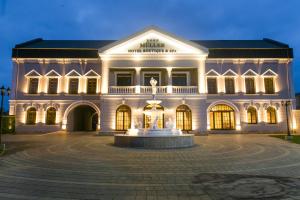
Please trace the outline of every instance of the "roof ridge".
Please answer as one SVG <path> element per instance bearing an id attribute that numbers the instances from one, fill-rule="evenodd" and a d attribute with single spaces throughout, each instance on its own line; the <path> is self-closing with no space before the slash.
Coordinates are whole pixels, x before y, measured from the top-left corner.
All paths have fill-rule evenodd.
<path id="1" fill-rule="evenodd" d="M 41 38 L 36 38 L 31 40 L 18 44 L 15 45 L 15 48 L 20 48 L 34 43 L 43 41 L 43 39 Z"/>

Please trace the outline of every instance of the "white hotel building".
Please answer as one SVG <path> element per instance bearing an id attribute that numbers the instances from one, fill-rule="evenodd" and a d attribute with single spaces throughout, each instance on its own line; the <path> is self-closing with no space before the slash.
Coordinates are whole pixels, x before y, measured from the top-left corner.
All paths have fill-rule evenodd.
<path id="1" fill-rule="evenodd" d="M 285 132 L 287 128 L 286 108 L 281 102 L 289 100 L 293 103 L 288 109 L 290 128 L 297 129 L 294 111 L 294 94 L 292 76 L 292 70 L 293 50 L 287 45 L 270 39 L 256 40 L 189 40 L 183 39 L 161 30 L 156 27 L 149 27 L 124 39 L 115 41 L 109 40 L 49 40 L 37 39 L 16 45 L 12 53 L 13 69 L 13 83 L 12 96 L 10 102 L 10 114 L 16 116 L 16 132 L 46 132 L 62 130 L 71 131 L 97 131 L 101 134 L 123 132 L 132 127 L 148 127 L 150 119 L 142 113 L 151 107 L 145 102 L 152 97 L 149 81 L 152 76 L 158 81 L 157 94 L 157 99 L 162 99 L 159 126 L 163 127 L 169 118 L 174 121 L 178 129 L 196 134 L 242 132 Z"/>

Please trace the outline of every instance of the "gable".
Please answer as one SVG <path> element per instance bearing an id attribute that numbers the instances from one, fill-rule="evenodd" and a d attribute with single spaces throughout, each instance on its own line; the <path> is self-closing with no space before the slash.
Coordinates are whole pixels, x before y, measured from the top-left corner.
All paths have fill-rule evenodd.
<path id="1" fill-rule="evenodd" d="M 236 74 L 233 70 L 230 69 L 226 71 L 223 75 L 224 76 L 237 76 L 237 72 Z"/>
<path id="2" fill-rule="evenodd" d="M 247 70 L 243 75 L 244 76 L 257 76 L 258 74 L 251 69 Z"/>
<path id="3" fill-rule="evenodd" d="M 25 75 L 25 76 L 30 77 L 40 77 L 41 76 L 37 71 L 33 70 L 32 70 L 26 74 Z"/>
<path id="4" fill-rule="evenodd" d="M 53 77 L 60 77 L 61 75 L 57 72 L 54 70 L 49 71 L 46 75 L 46 76 Z"/>
<path id="5" fill-rule="evenodd" d="M 203 55 L 208 56 L 208 49 L 196 43 L 180 38 L 169 33 L 163 31 L 156 27 L 151 26 L 151 27 L 145 29 L 122 40 L 117 41 L 105 47 L 99 49 L 99 53 L 108 55 L 113 54 L 192 54 Z"/>
<path id="6" fill-rule="evenodd" d="M 92 77 L 96 77 L 101 76 L 93 70 L 91 70 L 89 71 L 84 75 L 87 76 Z"/>
<path id="7" fill-rule="evenodd" d="M 262 74 L 264 76 L 277 76 L 277 74 L 273 71 L 270 69 L 269 69 Z"/>
<path id="8" fill-rule="evenodd" d="M 213 70 L 211 70 L 205 74 L 207 75 L 205 76 L 219 76 L 220 74 L 216 72 L 216 71 L 212 69 Z"/>
<path id="9" fill-rule="evenodd" d="M 67 74 L 65 75 L 67 76 L 71 76 L 76 77 L 81 76 L 77 71 L 73 70 L 72 70 Z"/>

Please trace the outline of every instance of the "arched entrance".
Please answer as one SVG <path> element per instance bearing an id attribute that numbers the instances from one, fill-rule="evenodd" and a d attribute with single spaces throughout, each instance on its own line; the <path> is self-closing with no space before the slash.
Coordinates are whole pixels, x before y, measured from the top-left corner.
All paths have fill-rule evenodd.
<path id="1" fill-rule="evenodd" d="M 213 130 L 231 130 L 235 129 L 235 116 L 234 109 L 229 106 L 225 104 L 217 104 L 211 108 L 209 113 L 210 117 L 210 129 Z"/>
<path id="2" fill-rule="evenodd" d="M 72 131 L 95 131 L 97 126 L 97 121 L 98 115 L 94 108 L 91 107 L 87 105 L 80 105 L 71 110 L 68 116 L 68 123 L 67 130 Z"/>
<path id="3" fill-rule="evenodd" d="M 79 101 L 71 104 L 66 110 L 64 114 L 63 119 L 62 129 L 69 131 L 95 131 L 100 129 L 100 109 L 94 103 L 87 101 Z"/>

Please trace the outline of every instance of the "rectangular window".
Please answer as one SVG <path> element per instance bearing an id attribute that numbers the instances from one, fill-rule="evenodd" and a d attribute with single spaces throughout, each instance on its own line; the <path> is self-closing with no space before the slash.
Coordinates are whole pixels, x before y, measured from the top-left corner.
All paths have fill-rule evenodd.
<path id="1" fill-rule="evenodd" d="M 31 94 L 37 94 L 38 92 L 38 85 L 39 79 L 37 78 L 30 78 L 29 81 L 29 88 L 28 93 Z"/>
<path id="2" fill-rule="evenodd" d="M 130 74 L 117 74 L 117 86 L 131 86 L 132 84 L 132 75 Z"/>
<path id="3" fill-rule="evenodd" d="M 225 78 L 225 90 L 226 94 L 234 94 L 235 92 L 234 78 Z"/>
<path id="4" fill-rule="evenodd" d="M 217 78 L 207 78 L 207 86 L 208 94 L 217 94 Z"/>
<path id="5" fill-rule="evenodd" d="M 57 94 L 58 80 L 57 78 L 49 78 L 48 87 L 48 94 Z"/>
<path id="6" fill-rule="evenodd" d="M 274 82 L 272 77 L 266 77 L 268 78 L 264 78 L 265 92 L 267 94 L 272 94 L 276 93 L 274 91 Z"/>
<path id="7" fill-rule="evenodd" d="M 70 78 L 69 81 L 69 94 L 78 94 L 78 86 L 79 82 L 78 78 Z"/>
<path id="8" fill-rule="evenodd" d="M 161 85 L 160 84 L 160 78 L 159 73 L 145 73 L 144 76 L 144 86 L 151 86 L 150 81 L 152 77 L 157 81 L 157 86 Z"/>
<path id="9" fill-rule="evenodd" d="M 251 77 L 252 78 L 245 78 L 245 82 L 246 94 L 255 94 L 255 78 Z"/>
<path id="10" fill-rule="evenodd" d="M 97 83 L 97 79 L 95 78 L 90 78 L 88 79 L 87 80 L 87 94 L 96 94 Z"/>
<path id="11" fill-rule="evenodd" d="M 187 74 L 185 73 L 173 73 L 172 76 L 172 85 L 175 86 L 187 86 Z"/>

